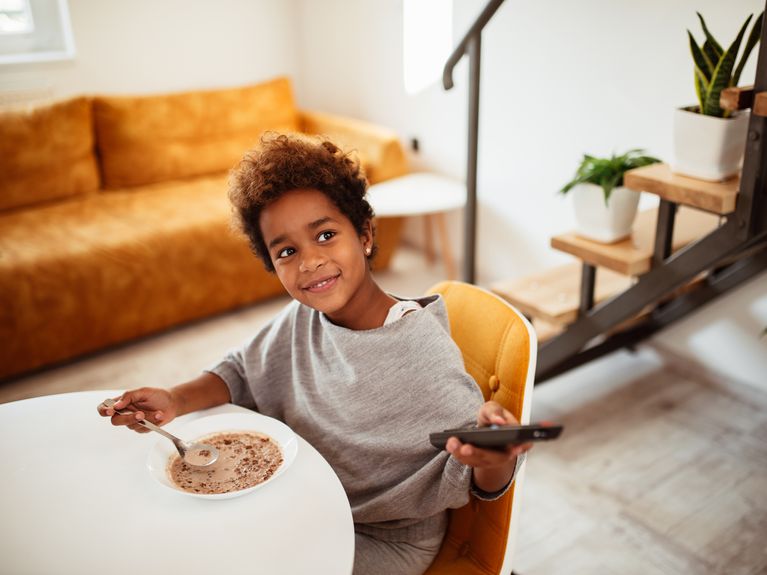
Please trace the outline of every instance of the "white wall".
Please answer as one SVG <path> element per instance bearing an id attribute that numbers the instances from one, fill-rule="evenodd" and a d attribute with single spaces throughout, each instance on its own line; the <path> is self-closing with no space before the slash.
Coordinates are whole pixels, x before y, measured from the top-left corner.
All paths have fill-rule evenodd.
<path id="1" fill-rule="evenodd" d="M 116 93 L 135 94 L 242 85 L 283 74 L 295 76 L 297 68 L 297 53 L 294 38 L 296 10 L 294 0 L 218 0 L 214 3 L 195 0 L 68 0 L 77 54 L 74 60 L 62 62 L 0 66 L 0 90 L 39 92 L 56 98 L 75 94 L 94 93 Z"/>

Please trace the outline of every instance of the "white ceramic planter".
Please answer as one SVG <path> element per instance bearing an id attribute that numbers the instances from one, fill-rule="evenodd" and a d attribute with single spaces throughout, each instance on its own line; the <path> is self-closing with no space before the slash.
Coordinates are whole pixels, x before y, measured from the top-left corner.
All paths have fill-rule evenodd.
<path id="1" fill-rule="evenodd" d="M 704 180 L 721 181 L 736 175 L 740 171 L 745 147 L 749 116 L 748 111 L 736 112 L 731 118 L 720 118 L 702 115 L 688 108 L 675 109 L 673 138 L 674 160 L 671 165 L 672 171 Z"/>
<path id="2" fill-rule="evenodd" d="M 636 216 L 640 193 L 628 189 L 624 187 L 614 188 L 606 206 L 602 187 L 588 183 L 578 185 L 572 189 L 576 220 L 576 233 L 585 238 L 603 243 L 612 243 L 625 238 L 631 234 L 633 223 Z"/>

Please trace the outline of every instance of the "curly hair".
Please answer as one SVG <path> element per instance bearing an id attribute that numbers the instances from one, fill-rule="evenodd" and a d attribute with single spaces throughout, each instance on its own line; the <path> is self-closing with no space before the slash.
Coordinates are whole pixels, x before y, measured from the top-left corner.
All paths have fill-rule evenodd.
<path id="1" fill-rule="evenodd" d="M 261 139 L 260 145 L 247 153 L 230 175 L 229 198 L 235 210 L 235 223 L 248 238 L 252 251 L 261 259 L 267 271 L 274 272 L 274 267 L 260 228 L 259 220 L 262 210 L 288 192 L 299 189 L 313 189 L 322 192 L 350 221 L 359 235 L 364 233 L 366 222 L 373 220 L 374 212 L 365 197 L 368 183 L 358 160 L 346 153 L 326 138 L 294 134 L 267 133 Z M 376 249 L 374 244 L 369 260 L 375 255 Z"/>

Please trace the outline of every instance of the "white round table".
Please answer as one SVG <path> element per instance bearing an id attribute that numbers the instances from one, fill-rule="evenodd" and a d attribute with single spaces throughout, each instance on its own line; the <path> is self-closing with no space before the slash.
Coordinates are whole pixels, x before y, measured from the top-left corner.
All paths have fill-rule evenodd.
<path id="1" fill-rule="evenodd" d="M 138 434 L 111 425 L 108 419 L 99 416 L 95 407 L 105 398 L 118 396 L 120 391 L 92 391 L 41 397 L 0 405 L 0 454 L 3 472 L 0 476 L 0 571 L 16 575 L 49 573 L 81 575 L 95 573 L 123 574 L 152 573 L 210 574 L 214 573 L 288 575 L 310 573 L 348 574 L 352 572 L 354 548 L 353 522 L 347 496 L 332 469 L 316 450 L 300 437 L 297 456 L 289 468 L 272 482 L 246 495 L 224 500 L 204 500 L 171 491 L 152 478 L 145 465 L 150 446 L 158 439 L 158 434 Z M 200 416 L 248 410 L 231 404 L 182 417 L 167 425 L 169 431 Z"/>
<path id="2" fill-rule="evenodd" d="M 448 278 L 453 279 L 457 276 L 444 215 L 446 212 L 462 208 L 466 201 L 466 189 L 464 183 L 433 173 L 413 173 L 371 185 L 368 191 L 368 200 L 373 208 L 376 216 L 386 217 L 409 216 L 424 216 L 426 247 L 427 256 L 430 261 L 434 259 L 431 237 L 431 220 L 435 219 L 440 239 L 440 249 Z"/>

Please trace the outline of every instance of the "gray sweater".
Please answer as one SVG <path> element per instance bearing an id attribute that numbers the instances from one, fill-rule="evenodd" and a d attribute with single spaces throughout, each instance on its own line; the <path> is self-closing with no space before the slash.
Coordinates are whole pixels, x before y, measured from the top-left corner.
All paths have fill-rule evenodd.
<path id="1" fill-rule="evenodd" d="M 464 368 L 461 353 L 451 338 L 444 301 L 438 295 L 418 300 L 424 308 L 408 314 L 401 319 L 377 329 L 356 331 L 336 326 L 324 314 L 293 301 L 243 348 L 232 353 L 210 371 L 225 380 L 233 402 L 283 421 L 321 453 L 337 474 L 349 498 L 356 530 L 385 540 L 414 541 L 439 534 L 445 527 L 446 508 L 457 508 L 468 502 L 471 470 L 444 451 L 436 450 L 428 441 L 429 432 L 474 424 L 483 399 L 480 391 Z"/>

